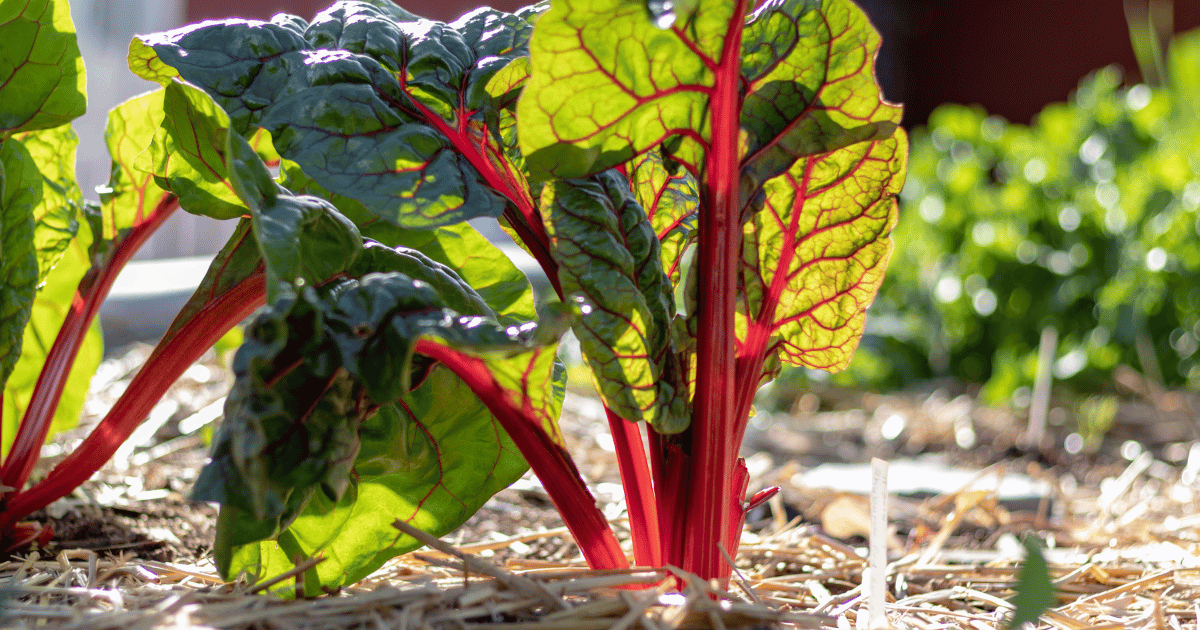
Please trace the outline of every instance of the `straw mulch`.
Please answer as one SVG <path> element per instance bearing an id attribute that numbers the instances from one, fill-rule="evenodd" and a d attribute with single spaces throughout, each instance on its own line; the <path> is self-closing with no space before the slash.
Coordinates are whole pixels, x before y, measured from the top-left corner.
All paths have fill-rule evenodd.
<path id="1" fill-rule="evenodd" d="M 868 599 L 862 585 L 867 542 L 859 535 L 838 540 L 827 533 L 866 518 L 852 508 L 791 516 L 799 509 L 836 504 L 866 505 L 861 497 L 796 486 L 798 463 L 774 458 L 757 469 L 756 484 L 780 483 L 785 490 L 744 534 L 733 579 L 724 589 L 674 568 L 597 573 L 585 569 L 568 534 L 549 512 L 499 536 L 495 524 L 468 523 L 455 545 L 433 539 L 425 549 L 398 558 L 357 586 L 327 596 L 289 599 L 267 591 L 294 590 L 295 574 L 268 584 L 224 583 L 204 557 L 179 552 L 175 561 L 150 560 L 140 551 L 94 545 L 107 551 L 53 548 L 0 563 L 0 627 L 105 629 L 192 628 L 313 630 L 327 628 L 462 628 L 597 630 L 692 628 L 829 628 L 866 630 Z M 1065 630 L 1135 628 L 1159 630 L 1197 628 L 1200 606 L 1200 515 L 1197 503 L 1200 448 L 1183 449 L 1189 456 L 1174 462 L 1150 448 L 1128 461 L 1114 457 L 1086 469 L 1024 460 L 980 469 L 980 479 L 998 480 L 1015 469 L 1049 482 L 1052 490 L 1040 506 L 1027 511 L 1006 508 L 994 492 L 975 484 L 923 500 L 891 497 L 886 616 L 895 628 L 987 630 L 1006 627 L 1022 555 L 1018 537 L 1033 534 L 1044 542 L 1057 603 L 1040 618 L 1039 627 Z M 612 480 L 611 454 L 587 436 L 601 433 L 587 422 L 588 410 L 575 410 L 581 420 L 570 430 L 585 473 Z M 73 499 L 76 505 L 92 501 L 126 479 L 145 474 L 127 466 L 117 471 L 108 469 Z M 906 414 L 927 435 L 946 420 L 928 396 L 918 398 Z M 140 452 L 181 453 L 161 446 L 182 439 L 166 430 L 129 456 L 140 466 L 170 467 L 171 457 L 137 458 Z M 145 482 L 126 496 L 167 492 Z M 978 419 L 989 413 L 972 405 L 955 413 Z M 184 417 L 209 403 L 201 396 L 180 412 Z"/>

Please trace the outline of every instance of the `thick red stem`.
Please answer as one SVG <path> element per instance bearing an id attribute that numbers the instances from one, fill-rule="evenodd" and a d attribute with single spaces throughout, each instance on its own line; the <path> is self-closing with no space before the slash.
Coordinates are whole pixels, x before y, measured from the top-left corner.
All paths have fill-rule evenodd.
<path id="1" fill-rule="evenodd" d="M 63 325 L 48 354 L 8 456 L 0 470 L 0 484 L 18 490 L 23 487 L 32 471 L 41 448 L 45 441 L 64 388 L 87 331 L 121 270 L 141 246 L 179 206 L 176 197 L 168 194 L 161 199 L 147 218 L 132 228 L 124 239 L 114 245 L 106 262 L 98 268 L 94 267 L 81 280 Z"/>
<path id="2" fill-rule="evenodd" d="M 474 132 L 468 124 L 472 113 L 460 108 L 457 112 L 457 122 L 455 127 L 414 99 L 413 103 L 430 124 L 443 134 L 483 177 L 489 186 L 508 199 L 511 206 L 504 211 L 504 218 L 541 266 L 561 301 L 563 295 L 557 270 L 558 266 L 550 253 L 549 240 L 539 214 L 527 189 L 512 171 L 510 163 L 492 146 L 488 145 L 486 132 Z"/>
<path id="3" fill-rule="evenodd" d="M 206 304 L 168 340 L 158 346 L 97 428 L 41 482 L 14 497 L 0 518 L 0 530 L 69 493 L 89 478 L 111 457 L 148 415 L 170 386 L 207 350 L 223 335 L 265 303 L 265 272 L 261 266 L 256 272 Z"/>
<path id="4" fill-rule="evenodd" d="M 629 520 L 636 563 L 642 566 L 657 567 L 663 566 L 662 540 L 654 487 L 640 431 L 637 424 L 625 420 L 606 408 L 606 413 L 614 443 L 629 516 Z"/>
<path id="5" fill-rule="evenodd" d="M 516 406 L 509 394 L 493 377 L 482 360 L 462 353 L 428 340 L 420 340 L 414 351 L 439 361 L 465 382 L 494 415 L 527 460 L 578 543 L 589 566 L 594 569 L 628 568 L 628 562 L 605 518 L 566 451 L 551 439 L 527 405 Z"/>
<path id="6" fill-rule="evenodd" d="M 707 579 L 728 577 L 733 569 L 723 559 L 716 543 L 725 540 L 735 517 L 732 481 L 737 444 L 731 438 L 737 423 L 734 413 L 736 388 L 735 375 L 735 311 L 741 238 L 739 178 L 740 56 L 742 28 L 746 0 L 737 1 L 715 76 L 711 102 L 712 137 L 703 172 L 697 268 L 702 275 L 698 283 L 698 322 L 696 390 L 692 423 L 689 429 L 690 447 L 686 494 L 687 528 L 683 533 L 681 567 Z"/>

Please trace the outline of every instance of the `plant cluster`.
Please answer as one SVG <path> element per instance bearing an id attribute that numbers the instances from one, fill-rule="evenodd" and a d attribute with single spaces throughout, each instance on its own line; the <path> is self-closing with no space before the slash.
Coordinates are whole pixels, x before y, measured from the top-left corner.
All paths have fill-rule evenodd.
<path id="1" fill-rule="evenodd" d="M 49 422 L 30 405 L 3 468 L 3 530 L 76 486 L 108 459 L 180 372 L 227 330 L 260 306 L 234 359 L 235 383 L 194 497 L 221 503 L 215 556 L 223 574 L 278 575 L 306 557 L 325 557 L 304 575 L 305 593 L 352 583 L 418 543 L 391 527 L 397 519 L 439 536 L 460 525 L 492 495 L 532 467 L 593 568 L 618 568 L 630 562 L 570 458 L 556 425 L 566 379 L 555 346 L 569 327 L 579 340 L 616 443 L 638 565 L 677 565 L 707 578 L 728 577 L 746 510 L 766 495 L 746 496 L 748 475 L 737 453 L 757 389 L 786 363 L 836 371 L 848 363 L 887 263 L 907 150 L 898 107 L 882 99 L 872 71 L 880 40 L 865 17 L 849 0 L 708 1 L 558 0 L 510 14 L 482 8 L 448 24 L 418 18 L 386 0 L 346 0 L 306 21 L 296 16 L 205 23 L 134 39 L 128 59 L 133 72 L 163 87 L 119 106 L 109 118 L 113 174 L 99 205 L 62 206 L 95 241 L 73 302 L 91 305 L 89 277 L 102 286 L 142 235 L 175 207 L 240 224 L 141 373 L 94 434 L 34 487 L 22 489 Z M 556 295 L 536 308 L 527 278 L 465 221 L 494 216 L 544 269 Z M 39 33 L 70 31 L 63 1 L 19 8 Z M 95 312 L 84 309 L 62 329 L 74 347 Z M 56 50 L 44 57 L 75 64 L 79 56 Z M 70 358 L 50 359 L 46 370 L 63 370 Z M 82 85 L 62 89 L 81 103 Z M 29 142 L 16 130 L 3 145 Z"/>
<path id="2" fill-rule="evenodd" d="M 868 322 L 868 337 L 850 370 L 856 378 L 892 385 L 943 374 L 985 384 L 984 394 L 993 402 L 1006 401 L 1018 389 L 1034 383 L 1041 330 L 1050 325 L 1060 333 L 1053 375 L 1086 392 L 1111 388 L 1110 372 L 1119 364 L 1137 366 L 1149 379 L 1171 386 L 1200 387 L 1200 238 L 1200 165 L 1193 150 L 1200 133 L 1194 95 L 1200 87 L 1195 69 L 1200 58 L 1200 32 L 1177 36 L 1168 56 L 1170 74 L 1164 87 L 1121 87 L 1122 73 L 1112 66 L 1085 77 L 1069 103 L 1049 105 L 1030 126 L 1013 124 L 974 107 L 944 106 L 932 114 L 928 127 L 914 131 L 909 177 L 900 199 L 905 208 L 894 234 L 899 253 Z"/>

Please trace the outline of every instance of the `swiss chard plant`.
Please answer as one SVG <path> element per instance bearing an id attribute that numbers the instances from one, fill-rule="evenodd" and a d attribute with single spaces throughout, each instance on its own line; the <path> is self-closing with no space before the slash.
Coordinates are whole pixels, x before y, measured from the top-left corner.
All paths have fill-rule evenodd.
<path id="1" fill-rule="evenodd" d="M 294 16 L 209 22 L 133 40 L 130 69 L 161 86 L 141 123 L 156 127 L 127 172 L 186 210 L 242 222 L 160 350 L 182 357 L 228 323 L 232 305 L 266 305 L 248 326 L 211 462 L 200 474 L 194 497 L 221 503 L 215 555 L 223 574 L 276 575 L 317 554 L 325 559 L 304 574 L 305 593 L 351 583 L 419 543 L 391 527 L 397 518 L 439 536 L 459 526 L 493 494 L 532 467 L 593 568 L 619 568 L 630 562 L 564 446 L 557 424 L 566 379 L 555 346 L 569 327 L 578 339 L 614 436 L 629 511 L 633 561 L 646 567 L 673 564 L 708 578 L 728 577 L 747 507 L 764 495 L 747 496 L 748 473 L 737 453 L 757 389 L 785 364 L 833 370 L 846 366 L 886 267 L 907 149 L 898 107 L 882 99 L 873 74 L 879 39 L 862 12 L 847 0 L 752 2 L 744 0 L 556 0 L 511 14 L 482 8 L 448 24 L 418 18 L 386 0 L 338 2 L 309 22 Z M 544 269 L 556 295 L 537 308 L 526 277 L 465 221 L 494 217 Z M 91 462 L 108 455 L 147 410 L 137 407 L 75 453 Z M 32 489 L 37 503 L 71 489 L 85 466 L 68 460 Z"/>

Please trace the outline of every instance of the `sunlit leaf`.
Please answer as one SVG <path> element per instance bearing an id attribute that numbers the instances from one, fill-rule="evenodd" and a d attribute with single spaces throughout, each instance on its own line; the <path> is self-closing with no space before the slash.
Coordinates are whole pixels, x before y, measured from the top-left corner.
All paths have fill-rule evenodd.
<path id="1" fill-rule="evenodd" d="M 0 39 L 5 43 L 0 49 L 0 103 L 0 138 L 18 132 L 59 127 L 82 115 L 86 109 L 85 73 L 67 0 L 28 0 L 20 2 L 5 2 L 0 8 Z"/>
<path id="2" fill-rule="evenodd" d="M 764 187 L 765 205 L 746 226 L 743 253 L 746 319 L 739 318 L 739 340 L 761 344 L 790 364 L 830 370 L 843 369 L 862 335 L 865 312 L 880 286 L 892 247 L 888 235 L 898 218 L 896 198 L 903 180 L 908 139 L 900 129 L 895 136 L 886 140 L 863 143 L 797 161 L 787 173 L 768 181 Z"/>

